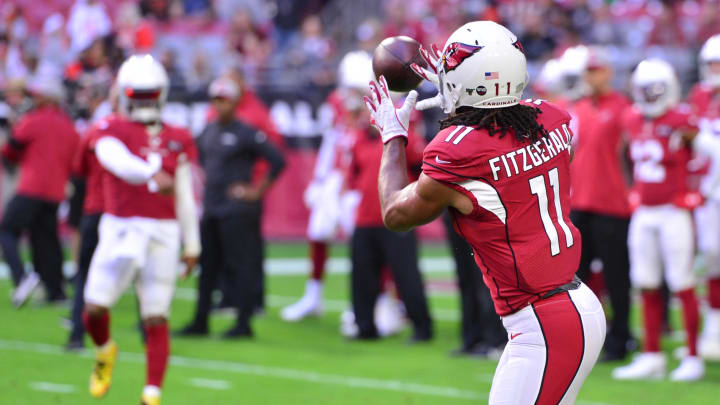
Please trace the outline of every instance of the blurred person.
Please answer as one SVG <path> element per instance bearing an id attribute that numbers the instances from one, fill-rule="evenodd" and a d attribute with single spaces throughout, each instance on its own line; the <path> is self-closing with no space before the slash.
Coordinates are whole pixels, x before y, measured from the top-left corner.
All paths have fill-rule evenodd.
<path id="1" fill-rule="evenodd" d="M 88 48 L 93 41 L 110 33 L 112 29 L 112 24 L 104 4 L 98 0 L 77 0 L 70 11 L 67 24 L 67 31 L 71 39 L 71 48 L 73 52 L 79 53 Z"/>
<path id="2" fill-rule="evenodd" d="M 160 61 L 168 74 L 170 84 L 168 96 L 169 100 L 181 100 L 185 97 L 186 89 L 185 78 L 180 68 L 177 64 L 177 51 L 170 49 L 165 49 L 160 56 Z"/>
<path id="3" fill-rule="evenodd" d="M 58 235 L 57 213 L 59 204 L 64 200 L 73 155 L 79 139 L 71 121 L 60 105 L 64 97 L 64 90 L 59 79 L 51 76 L 34 76 L 28 84 L 34 103 L 33 109 L 22 117 L 14 126 L 10 138 L 2 150 L 3 159 L 19 166 L 20 176 L 17 192 L 7 205 L 0 223 L 0 246 L 10 269 L 15 289 L 12 299 L 15 308 L 21 308 L 41 279 L 45 288 L 48 302 L 62 302 L 66 297 L 63 287 L 62 252 Z M 34 271 L 27 273 L 18 252 L 19 239 L 25 231 L 29 233 Z"/>
<path id="4" fill-rule="evenodd" d="M 201 249 L 195 201 L 192 190 L 191 165 L 197 153 L 192 137 L 187 131 L 161 122 L 161 112 L 169 86 L 168 79 L 161 64 L 149 55 L 134 55 L 122 64 L 117 76 L 118 106 L 121 115 L 101 122 L 94 140 L 95 157 L 106 172 L 103 179 L 103 212 L 98 227 L 99 240 L 91 261 L 84 292 L 85 308 L 83 315 L 84 325 L 96 348 L 96 358 L 89 385 L 90 394 L 97 398 L 105 396 L 110 387 L 118 349 L 110 334 L 110 310 L 130 284 L 134 282 L 147 339 L 146 350 L 147 374 L 140 402 L 145 405 L 159 405 L 169 354 L 168 317 L 180 259 L 185 265 L 185 277 L 194 269 Z"/>
<path id="5" fill-rule="evenodd" d="M 370 127 L 369 117 L 364 114 L 365 125 L 352 129 L 353 142 L 348 177 L 349 188 L 358 190 L 362 196 L 357 209 L 355 225 L 351 240 L 351 281 L 352 307 L 358 331 L 354 338 L 361 340 L 373 340 L 381 336 L 375 316 L 375 309 L 379 296 L 381 271 L 386 265 L 393 276 L 399 295 L 405 306 L 407 314 L 413 325 L 414 330 L 410 342 L 423 342 L 433 339 L 433 327 L 426 296 L 423 280 L 418 265 L 418 252 L 417 239 L 414 232 L 395 232 L 384 227 L 378 192 L 377 175 L 381 165 L 383 141 L 375 129 Z M 416 177 L 421 161 L 421 155 L 424 142 L 416 133 L 412 132 L 409 137 L 408 156 L 407 163 L 397 169 L 409 172 L 407 176 Z"/>
<path id="6" fill-rule="evenodd" d="M 234 112 L 237 120 L 251 127 L 258 129 L 267 135 L 272 144 L 282 152 L 285 145 L 284 138 L 278 131 L 267 107 L 245 79 L 244 73 L 241 65 L 235 65 L 226 72 L 226 76 L 236 83 L 239 93 Z M 271 169 L 270 164 L 264 157 L 260 156 L 253 168 L 252 178 L 254 182 L 259 181 L 266 176 Z M 263 312 L 265 304 L 265 275 L 264 270 L 258 280 L 258 295 L 256 305 L 256 311 Z M 217 116 L 217 110 L 212 105 L 208 111 L 207 120 L 212 122 Z M 220 304 L 220 308 L 227 307 L 231 302 L 224 298 Z M 226 287 L 222 282 L 222 275 L 220 281 L 220 286 L 223 292 L 227 292 Z"/>
<path id="7" fill-rule="evenodd" d="M 612 374 L 615 379 L 665 378 L 666 358 L 660 347 L 660 338 L 663 319 L 663 300 L 662 281 L 664 277 L 670 292 L 681 301 L 688 353 L 670 376 L 671 381 L 696 381 L 704 376 L 704 365 L 697 353 L 697 342 L 699 319 L 699 305 L 694 291 L 696 284 L 693 268 L 695 234 L 693 227 L 692 210 L 702 203 L 702 196 L 691 186 L 688 166 L 694 151 L 710 153 L 720 157 L 720 140 L 713 140 L 712 135 L 706 134 L 692 138 L 687 134 L 697 134 L 697 128 L 688 106 L 678 106 L 680 99 L 680 85 L 672 65 L 660 59 L 646 59 L 637 66 L 631 78 L 634 105 L 622 119 L 622 129 L 629 135 L 630 155 L 634 164 L 634 182 L 630 201 L 634 208 L 630 222 L 628 240 L 630 259 L 630 274 L 633 288 L 640 290 L 643 311 L 644 341 L 643 351 L 629 364 L 615 369 Z"/>
<path id="8" fill-rule="evenodd" d="M 404 35 L 413 38 L 422 44 L 425 42 L 424 31 L 421 23 L 414 14 L 417 10 L 412 7 L 408 7 L 407 1 L 399 0 L 391 0 L 383 3 L 384 11 L 385 11 L 383 33 L 385 37 L 397 36 Z"/>
<path id="9" fill-rule="evenodd" d="M 324 312 L 323 299 L 323 285 L 329 245 L 341 228 L 346 237 L 352 234 L 355 221 L 355 212 L 360 196 L 356 191 L 349 190 L 346 176 L 353 142 L 352 135 L 358 128 L 367 124 L 362 95 L 367 83 L 373 78 L 371 57 L 366 51 L 354 51 L 346 54 L 341 61 L 338 70 L 338 88 L 329 95 L 327 102 L 333 107 L 333 125 L 324 132 L 315 164 L 313 178 L 304 193 L 304 201 L 310 211 L 307 232 L 312 269 L 301 299 L 281 311 L 282 318 L 287 321 L 298 321 L 313 315 L 320 315 Z"/>
<path id="10" fill-rule="evenodd" d="M 80 241 L 77 256 L 77 272 L 74 279 L 74 293 L 71 312 L 72 327 L 65 347 L 69 350 L 76 350 L 84 347 L 84 336 L 85 332 L 83 322 L 84 297 L 83 293 L 91 260 L 99 240 L 98 228 L 104 208 L 104 197 L 103 182 L 104 170 L 98 161 L 95 152 L 95 142 L 108 122 L 115 118 L 109 114 L 103 117 L 98 113 L 104 99 L 104 95 L 109 93 L 108 102 L 113 105 L 112 112 L 117 111 L 117 90 L 114 86 L 103 92 L 97 91 L 89 95 L 89 112 L 93 117 L 89 128 L 85 131 L 74 156 L 72 167 L 73 175 L 81 179 L 81 184 L 76 185 L 76 191 L 82 198 L 82 216 L 79 221 L 78 230 Z"/>
<path id="11" fill-rule="evenodd" d="M 429 64 L 425 70 L 414 63 L 413 69 L 436 86 L 438 94 L 417 104 L 420 109 L 439 107 L 448 115 L 442 122 L 440 131 L 423 153 L 423 172 L 417 182 L 409 183 L 405 170 L 409 117 L 418 93 L 411 91 L 402 107 L 396 109 L 389 97 L 385 79 L 371 83 L 371 98 L 365 98 L 374 123 L 380 130 L 384 146 L 378 181 L 382 218 L 387 228 L 404 231 L 429 222 L 450 208 L 457 229 L 472 246 L 477 264 L 490 288 L 495 306 L 509 335 L 509 341 L 497 367 L 489 396 L 489 404 L 572 404 L 598 358 L 605 335 L 605 319 L 600 301 L 575 275 L 581 252 L 580 234 L 569 219 L 571 142 L 570 115 L 543 99 L 520 101 L 528 77 L 525 57 L 515 35 L 503 26 L 487 21 L 475 21 L 458 28 L 447 41 L 442 52 L 422 52 Z"/>
<path id="12" fill-rule="evenodd" d="M 630 104 L 626 97 L 611 87 L 613 70 L 604 48 L 591 48 L 589 52 L 584 78 L 589 92 L 587 96 L 575 102 L 573 109 L 577 122 L 577 135 L 573 142 L 575 155 L 571 165 L 572 177 L 571 219 L 583 237 L 581 261 L 577 274 L 583 280 L 587 280 L 590 275 L 591 262 L 596 258 L 602 261 L 604 277 L 610 300 L 612 316 L 605 344 L 603 360 L 611 361 L 624 359 L 633 341 L 629 330 L 630 298 L 629 262 L 627 240 L 630 210 L 628 203 L 628 184 L 630 180 L 627 176 L 626 145 L 621 135 L 621 118 Z"/>
<path id="13" fill-rule="evenodd" d="M 201 225 L 201 237 L 205 248 L 201 260 L 201 273 L 198 282 L 198 299 L 193 321 L 177 333 L 182 336 L 207 335 L 213 290 L 217 286 L 218 274 L 223 274 L 226 285 L 224 299 L 229 300 L 237 309 L 237 323 L 223 335 L 228 338 L 252 338 L 251 318 L 255 310 L 258 282 L 263 272 L 264 246 L 261 229 L 262 198 L 284 167 L 285 161 L 278 149 L 269 140 L 267 134 L 260 129 L 239 121 L 235 114 L 240 95 L 240 89 L 235 81 L 227 77 L 220 77 L 211 84 L 209 92 L 218 115 L 217 120 L 206 127 L 196 141 L 205 173 L 206 184 L 204 198 L 204 210 Z M 270 163 L 270 171 L 260 179 L 253 182 L 253 168 L 261 156 Z"/>
<path id="14" fill-rule="evenodd" d="M 525 26 L 525 30 L 521 36 L 520 40 L 524 47 L 528 60 L 532 61 L 544 58 L 552 52 L 556 45 L 556 40 L 548 31 L 548 25 L 543 22 L 543 15 L 539 14 L 530 14 L 526 16 Z"/>
<path id="15" fill-rule="evenodd" d="M 64 30 L 65 20 L 61 13 L 55 13 L 44 20 L 40 41 L 39 60 L 37 71 L 43 74 L 61 76 L 66 62 L 69 62 L 68 56 L 69 46 L 69 39 Z"/>
<path id="16" fill-rule="evenodd" d="M 300 35 L 290 42 L 288 46 L 287 57 L 287 63 L 290 68 L 298 70 L 301 76 L 298 81 L 307 85 L 311 85 L 323 87 L 331 85 L 334 78 L 332 70 L 332 58 L 334 54 L 334 45 L 331 39 L 324 34 L 322 21 L 318 15 L 310 15 L 304 19 L 300 29 Z"/>
<path id="17" fill-rule="evenodd" d="M 704 258 L 707 268 L 709 308 L 705 316 L 704 328 L 699 345 L 700 355 L 708 359 L 720 360 L 720 188 L 718 184 L 720 173 L 720 162 L 712 161 L 708 163 L 707 173 L 701 183 L 701 190 L 707 199 L 706 203 L 695 211 L 698 236 L 698 247 Z M 720 137 L 720 33 L 707 40 L 701 49 L 699 56 L 699 62 L 701 81 L 692 89 L 688 100 L 699 120 L 699 128 Z"/>

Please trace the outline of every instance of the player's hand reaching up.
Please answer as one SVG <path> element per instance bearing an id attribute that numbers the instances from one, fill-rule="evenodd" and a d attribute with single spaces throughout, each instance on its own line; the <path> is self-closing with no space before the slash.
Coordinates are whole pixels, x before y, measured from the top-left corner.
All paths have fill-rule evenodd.
<path id="1" fill-rule="evenodd" d="M 438 107 L 443 108 L 443 98 L 440 92 L 440 86 L 438 74 L 440 68 L 440 63 L 442 59 L 442 53 L 434 43 L 429 51 L 420 46 L 420 53 L 427 64 L 427 68 L 424 68 L 415 63 L 411 64 L 411 69 L 420 77 L 432 83 L 439 92 L 434 97 L 422 100 L 417 103 L 416 108 L 418 110 L 424 110 Z"/>
<path id="2" fill-rule="evenodd" d="M 410 116 L 416 102 L 418 94 L 416 91 L 410 91 L 401 107 L 396 109 L 390 96 L 387 83 L 384 76 L 380 76 L 379 82 L 373 81 L 370 82 L 370 93 L 372 100 L 365 95 L 363 98 L 371 116 L 371 122 L 380 132 L 384 144 L 392 139 L 398 137 L 404 137 L 407 141 Z"/>

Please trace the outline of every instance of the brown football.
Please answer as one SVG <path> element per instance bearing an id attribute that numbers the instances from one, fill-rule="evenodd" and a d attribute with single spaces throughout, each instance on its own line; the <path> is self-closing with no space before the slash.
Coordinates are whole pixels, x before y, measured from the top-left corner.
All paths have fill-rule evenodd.
<path id="1" fill-rule="evenodd" d="M 413 39 L 407 36 L 396 36 L 384 39 L 375 49 L 372 60 L 372 66 L 376 79 L 383 75 L 385 78 L 391 91 L 400 92 L 407 92 L 415 88 L 421 83 L 422 79 L 418 75 L 414 73 L 410 67 L 413 62 L 423 67 L 427 67 L 427 64 L 419 51 L 420 47 L 420 43 Z"/>

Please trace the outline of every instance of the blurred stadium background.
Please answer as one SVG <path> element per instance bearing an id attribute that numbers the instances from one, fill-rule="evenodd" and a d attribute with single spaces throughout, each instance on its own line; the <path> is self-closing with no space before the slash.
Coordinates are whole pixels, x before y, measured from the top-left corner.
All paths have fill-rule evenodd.
<path id="1" fill-rule="evenodd" d="M 697 53 L 704 40 L 720 32 L 720 2 L 713 0 L 540 0 L 536 1 L 438 0 L 0 0 L 0 136 L 6 137 L 15 121 L 29 108 L 28 85 L 34 78 L 61 77 L 67 94 L 66 105 L 81 131 L 91 120 L 88 103 L 94 92 L 106 92 L 120 63 L 129 53 L 148 52 L 160 58 L 172 80 L 164 118 L 198 133 L 208 120 L 207 86 L 215 77 L 231 71 L 245 80 L 244 97 L 251 120 L 275 129 L 282 136 L 288 167 L 265 200 L 263 231 L 271 242 L 266 267 L 269 273 L 269 312 L 257 322 L 258 340 L 241 344 L 216 340 L 175 339 L 173 343 L 174 365 L 168 375 L 165 403 L 252 404 L 377 404 L 484 403 L 495 366 L 494 361 L 447 357 L 447 353 L 456 345 L 458 314 L 452 269 L 442 225 L 434 222 L 420 230 L 424 243 L 422 257 L 428 276 L 432 309 L 438 324 L 438 339 L 429 346 L 407 347 L 400 337 L 381 344 L 345 342 L 337 333 L 338 315 L 347 305 L 347 252 L 342 244 L 334 249 L 326 296 L 331 311 L 326 317 L 301 324 L 285 324 L 278 319 L 276 309 L 296 299 L 308 268 L 304 245 L 291 243 L 304 239 L 308 213 L 299 199 L 310 179 L 322 132 L 330 125 L 326 96 L 336 87 L 337 64 L 346 52 L 357 49 L 371 50 L 384 37 L 402 34 L 417 38 L 422 44 L 441 43 L 464 21 L 494 19 L 517 33 L 526 50 L 532 82 L 545 61 L 578 44 L 607 44 L 616 73 L 614 87 L 626 91 L 630 72 L 644 57 L 659 56 L 673 62 L 686 93 L 697 80 Z M 64 354 L 60 345 L 66 332 L 60 327 L 67 309 L 54 307 L 15 312 L 6 299 L 0 301 L 0 404 L 71 404 L 96 403 L 84 393 L 89 354 Z M 720 367 L 710 364 L 704 381 L 689 385 L 647 382 L 617 382 L 610 379 L 610 365 L 597 366 L 581 394 L 579 404 L 713 404 L 720 378 Z M 124 297 L 112 326 L 123 349 L 113 394 L 103 401 L 109 405 L 135 401 L 135 390 L 143 376 L 141 343 L 136 335 L 133 297 Z M 187 281 L 178 291 L 171 321 L 177 326 L 190 318 L 193 281 Z M 14 173 L 3 173 L 0 198 L 6 202 L 14 188 Z M 1 269 L 0 296 L 9 294 L 12 286 Z M 682 340 L 670 334 L 671 350 Z M 213 322 L 229 325 L 229 318 L 219 318 Z"/>

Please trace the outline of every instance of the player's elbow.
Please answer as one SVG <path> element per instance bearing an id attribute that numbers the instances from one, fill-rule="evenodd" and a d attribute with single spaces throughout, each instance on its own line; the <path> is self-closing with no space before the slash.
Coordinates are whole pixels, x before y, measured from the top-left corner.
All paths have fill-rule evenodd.
<path id="1" fill-rule="evenodd" d="M 395 210 L 390 209 L 383 212 L 383 222 L 386 228 L 393 231 L 398 232 L 404 232 L 409 231 L 413 227 L 411 223 L 408 222 L 406 218 Z"/>

